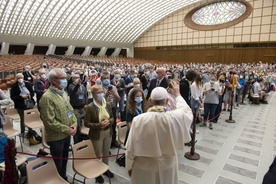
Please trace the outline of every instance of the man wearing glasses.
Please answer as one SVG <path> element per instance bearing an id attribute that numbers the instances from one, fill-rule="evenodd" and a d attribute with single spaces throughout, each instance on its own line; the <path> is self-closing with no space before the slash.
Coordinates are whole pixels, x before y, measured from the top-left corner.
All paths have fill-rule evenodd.
<path id="1" fill-rule="evenodd" d="M 47 91 L 45 92 L 40 100 L 40 108 L 41 118 L 45 127 L 45 137 L 46 141 L 50 147 L 50 151 L 51 155 L 55 158 L 54 161 L 60 176 L 67 181 L 66 171 L 67 159 L 60 159 L 63 158 L 68 158 L 68 154 L 70 143 L 71 136 L 74 136 L 76 132 L 77 120 L 74 114 L 74 110 L 69 102 L 67 93 L 63 90 L 67 87 L 66 73 L 60 68 L 55 68 L 50 71 L 48 75 L 48 79 L 51 85 Z"/>

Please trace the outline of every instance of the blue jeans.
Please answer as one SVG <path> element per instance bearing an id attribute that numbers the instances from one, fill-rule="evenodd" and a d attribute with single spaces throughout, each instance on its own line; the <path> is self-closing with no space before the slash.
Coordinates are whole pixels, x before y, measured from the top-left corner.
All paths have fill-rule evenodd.
<path id="1" fill-rule="evenodd" d="M 50 147 L 50 152 L 53 157 L 66 158 L 68 158 L 69 147 L 70 145 L 71 136 L 69 136 L 61 140 L 55 141 L 47 142 Z M 55 164 L 59 174 L 62 178 L 66 180 L 67 178 L 66 174 L 67 162 L 69 160 L 65 159 L 54 159 Z"/>
<path id="2" fill-rule="evenodd" d="M 197 113 L 200 107 L 198 100 L 197 102 L 192 96 L 191 98 L 191 103 L 190 101 L 191 106 L 191 109 L 194 114 L 194 108 L 197 108 Z"/>
<path id="3" fill-rule="evenodd" d="M 207 122 L 205 121 L 210 120 L 210 122 L 211 122 L 215 121 L 213 119 L 215 115 L 216 107 L 217 109 L 218 104 L 216 104 L 204 103 L 204 122 Z"/>

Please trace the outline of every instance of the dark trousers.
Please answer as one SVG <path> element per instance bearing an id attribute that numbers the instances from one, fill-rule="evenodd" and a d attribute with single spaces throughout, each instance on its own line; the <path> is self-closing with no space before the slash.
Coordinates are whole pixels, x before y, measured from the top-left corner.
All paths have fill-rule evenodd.
<path id="1" fill-rule="evenodd" d="M 216 117 L 213 122 L 217 122 L 219 117 L 222 110 L 223 96 L 220 96 L 219 99 L 219 105 L 218 103 L 217 107 L 215 111 L 215 115 L 213 116 L 217 116 Z"/>
<path id="2" fill-rule="evenodd" d="M 112 130 L 113 132 L 111 145 L 115 145 L 116 143 L 116 122 L 117 116 L 116 115 L 117 111 L 117 107 L 112 107 L 112 112 L 114 120 L 114 123 L 112 125 Z"/>
<path id="3" fill-rule="evenodd" d="M 55 141 L 47 142 L 50 147 L 50 152 L 53 157 L 57 157 L 54 160 L 55 164 L 59 174 L 62 178 L 66 180 L 67 178 L 66 174 L 67 162 L 69 160 L 65 159 L 56 159 L 59 158 L 68 158 L 68 155 L 70 143 L 71 137 L 69 136 L 61 140 Z"/>
<path id="4" fill-rule="evenodd" d="M 20 123 L 21 133 L 24 133 L 25 132 L 24 117 L 24 109 L 16 109 L 20 117 Z"/>
<path id="5" fill-rule="evenodd" d="M 218 104 L 216 104 L 204 103 L 204 122 L 206 122 L 208 120 L 211 122 L 215 121 L 213 119 L 215 115 L 216 107 L 217 109 Z"/>
<path id="6" fill-rule="evenodd" d="M 82 123 L 82 119 L 83 119 L 85 115 L 85 111 L 84 108 L 79 108 L 81 109 L 74 109 L 74 113 L 77 119 L 77 130 L 75 135 L 73 136 L 74 144 L 78 144 L 77 143 L 82 141 L 81 134 Z"/>

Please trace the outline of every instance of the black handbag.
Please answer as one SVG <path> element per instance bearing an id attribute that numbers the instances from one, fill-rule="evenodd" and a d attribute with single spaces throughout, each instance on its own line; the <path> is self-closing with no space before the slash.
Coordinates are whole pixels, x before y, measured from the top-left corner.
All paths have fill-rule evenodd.
<path id="1" fill-rule="evenodd" d="M 24 101 L 26 110 L 27 109 L 33 109 L 35 104 L 33 100 L 28 98 L 29 99 L 25 99 Z"/>
<path id="2" fill-rule="evenodd" d="M 125 167 L 125 161 L 126 157 L 125 159 L 125 154 L 124 154 L 120 156 L 116 161 L 117 164 L 121 167 Z"/>

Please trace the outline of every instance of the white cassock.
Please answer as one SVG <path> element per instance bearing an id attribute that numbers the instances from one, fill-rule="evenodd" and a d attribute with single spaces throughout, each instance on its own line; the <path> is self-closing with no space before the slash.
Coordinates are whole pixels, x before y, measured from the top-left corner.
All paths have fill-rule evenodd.
<path id="1" fill-rule="evenodd" d="M 178 163 L 176 150 L 183 150 L 185 144 L 191 140 L 189 130 L 194 117 L 190 108 L 182 97 L 178 96 L 176 99 L 176 105 L 177 109 L 166 112 L 147 112 L 138 116 L 133 119 L 126 147 L 127 148 L 126 155 L 126 166 L 127 170 L 132 169 L 132 174 L 130 182 L 132 184 L 178 184 Z"/>

